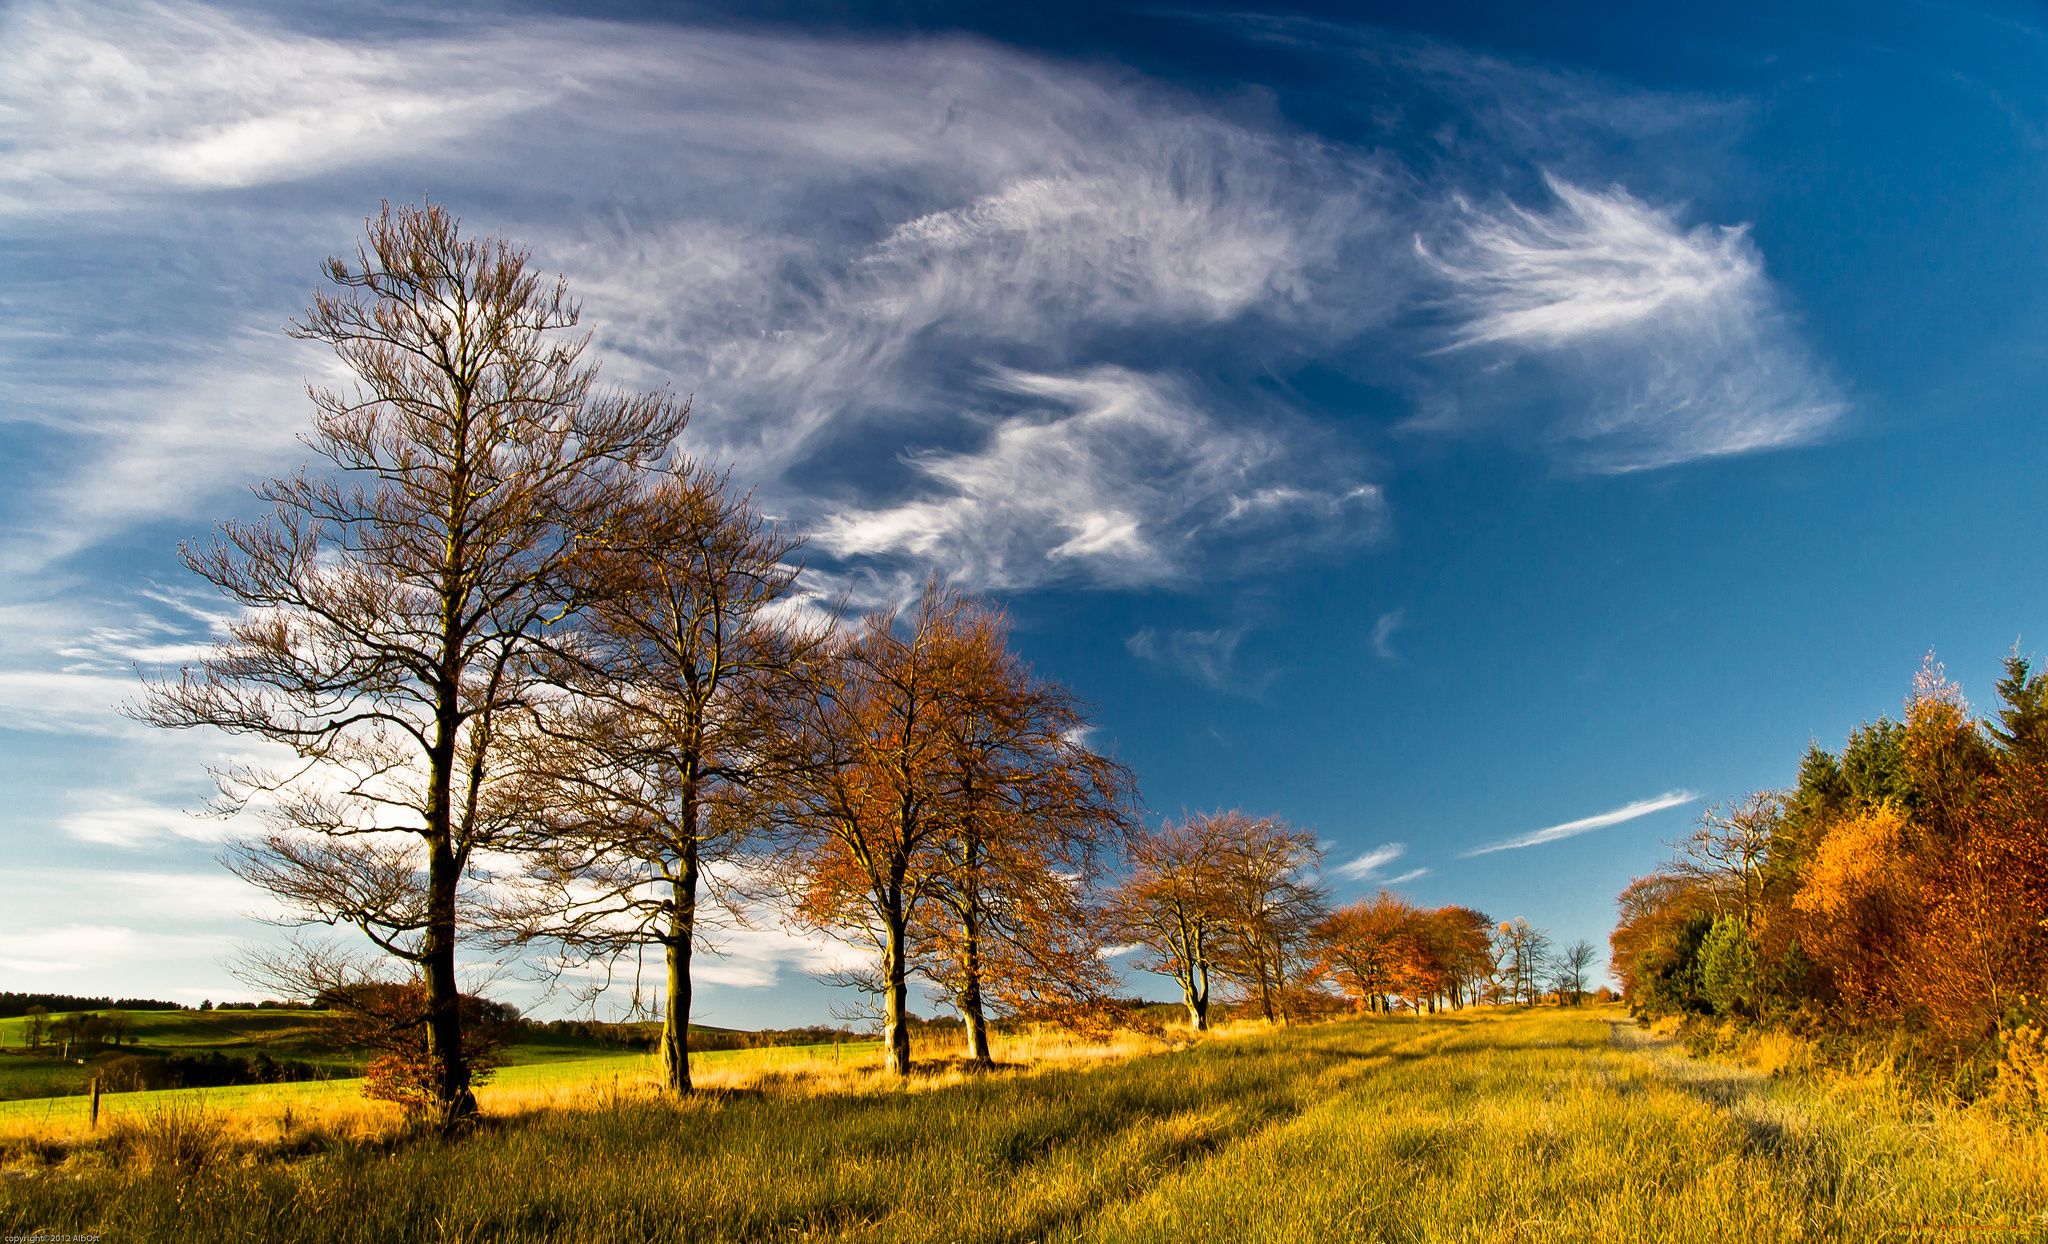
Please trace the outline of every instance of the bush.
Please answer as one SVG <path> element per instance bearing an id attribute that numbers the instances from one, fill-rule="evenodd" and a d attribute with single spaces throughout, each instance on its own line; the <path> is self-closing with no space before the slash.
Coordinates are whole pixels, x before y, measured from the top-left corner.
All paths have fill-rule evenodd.
<path id="1" fill-rule="evenodd" d="M 367 1049 L 376 1053 L 365 1072 L 364 1095 L 422 1110 L 435 1104 L 438 1097 L 429 1046 L 428 990 L 421 980 L 402 983 L 365 982 L 324 991 L 318 1000 L 330 1013 L 325 1035 L 330 1044 Z M 503 1050 L 518 1030 L 517 1008 L 467 994 L 459 999 L 462 1040 L 461 1057 L 469 1069 L 472 1086 L 483 1084 L 504 1061 Z"/>

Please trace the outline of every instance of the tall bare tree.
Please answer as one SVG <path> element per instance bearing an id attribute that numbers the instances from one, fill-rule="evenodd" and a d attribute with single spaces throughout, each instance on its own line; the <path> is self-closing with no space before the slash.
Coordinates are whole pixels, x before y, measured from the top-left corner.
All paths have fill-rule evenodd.
<path id="1" fill-rule="evenodd" d="M 327 260 L 325 290 L 292 335 L 329 344 L 357 381 L 347 392 L 314 387 L 313 450 L 339 473 L 302 471 L 257 489 L 275 509 L 256 523 L 225 522 L 212 543 L 183 550 L 186 564 L 244 610 L 208 658 L 150 686 L 136 714 L 159 727 L 212 727 L 282 745 L 296 760 L 274 766 L 236 764 L 216 772 L 225 811 L 256 803 L 266 831 L 233 852 L 232 866 L 309 922 L 355 925 L 385 952 L 416 967 L 426 983 L 429 1053 L 437 1107 L 450 1128 L 476 1110 L 463 1051 L 456 960 L 465 876 L 517 821 L 519 809 L 500 764 L 500 728 L 527 701 L 548 632 L 583 603 L 571 567 L 581 537 L 600 529 L 681 431 L 688 408 L 664 395 L 602 394 L 564 281 L 545 282 L 528 270 L 529 254 L 498 238 L 466 239 L 445 209 L 386 206 L 353 257 Z"/>
<path id="2" fill-rule="evenodd" d="M 539 702 L 521 748 L 532 783 L 529 872 L 505 911 L 518 941 L 559 943 L 581 962 L 611 962 L 644 946 L 659 947 L 667 976 L 661 1059 L 666 1087 L 679 1095 L 690 1090 L 687 1049 L 692 953 L 706 941 L 705 899 L 716 914 L 738 918 L 747 895 L 739 885 L 752 841 L 734 803 L 760 782 L 777 751 L 793 668 L 818 641 L 793 623 L 789 609 L 798 569 L 788 560 L 801 541 L 768 523 L 723 475 L 699 464 L 667 473 L 623 510 L 608 530 L 590 539 L 575 571 L 591 602 L 548 668 L 566 694 Z"/>

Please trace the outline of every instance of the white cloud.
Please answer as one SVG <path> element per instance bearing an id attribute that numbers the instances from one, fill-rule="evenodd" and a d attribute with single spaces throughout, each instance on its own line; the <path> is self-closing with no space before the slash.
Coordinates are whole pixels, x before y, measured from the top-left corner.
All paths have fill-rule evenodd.
<path id="1" fill-rule="evenodd" d="M 1392 650 L 1390 642 L 1393 634 L 1405 624 L 1405 609 L 1398 608 L 1380 615 L 1374 626 L 1371 639 L 1374 652 L 1384 660 L 1397 660 L 1397 654 Z"/>
<path id="2" fill-rule="evenodd" d="M 615 377 L 635 385 L 678 381 L 701 396 L 690 442 L 761 483 L 763 499 L 843 538 L 850 556 L 911 557 L 954 535 L 977 547 L 954 568 L 975 587 L 1027 586 L 1050 578 L 1152 583 L 1189 570 L 1217 545 L 1310 546 L 1373 531 L 1384 503 L 1362 465 L 1274 407 L 1106 362 L 1118 337 L 1159 331 L 1251 356 L 1296 355 L 1389 317 L 1399 298 L 1362 241 L 1389 233 L 1383 163 L 1277 128 L 1247 126 L 1170 91 L 961 38 L 866 43 L 509 16 L 465 22 L 459 34 L 318 36 L 248 13 L 176 3 L 13 7 L 0 27 L 0 108 L 16 157 L 0 177 L 0 209 L 24 213 L 73 256 L 104 248 L 62 243 L 81 211 L 112 212 L 103 228 L 164 232 L 149 249 L 183 251 L 239 288 L 216 304 L 110 337 L 75 369 L 53 369 L 25 345 L 4 400 L 74 439 L 30 515 L 0 552 L 16 569 L 33 570 L 135 523 L 207 512 L 242 483 L 288 467 L 306 413 L 298 378 L 329 364 L 275 329 L 301 307 L 317 256 L 351 242 L 350 213 L 268 206 L 246 228 L 221 227 L 193 192 L 288 184 L 314 175 L 376 184 L 428 175 L 442 200 L 479 195 L 518 215 L 539 162 L 586 208 L 548 207 L 507 229 L 574 276 Z M 1100 503 L 1105 476 L 1134 465 L 1151 510 L 1092 504 L 1069 523 L 1008 528 L 1019 496 L 999 475 L 1018 453 L 1044 460 L 1061 434 L 1078 434 Z M 911 496 L 842 466 L 839 445 L 913 442 Z M 1145 444 L 1119 449 L 1104 376 L 1120 373 L 1188 426 L 1123 422 Z M 23 304 L 21 329 L 94 318 Z M 994 375 L 1001 405 L 1037 405 L 1032 415 L 976 410 Z M 139 362 L 108 384 L 106 345 L 118 343 Z M 1248 473 L 1206 467 L 1211 449 Z M 127 264 L 122 282 L 162 280 Z M 41 350 L 81 336 L 40 334 Z"/>
<path id="3" fill-rule="evenodd" d="M 1675 210 L 1654 209 L 1618 186 L 1599 193 L 1552 176 L 1546 182 L 1559 203 L 1548 213 L 1513 205 L 1490 211 L 1462 203 L 1446 242 L 1424 253 L 1446 280 L 1459 323 L 1443 356 L 1530 360 L 1544 370 L 1540 376 L 1512 370 L 1496 394 L 1492 368 L 1460 372 L 1453 383 L 1463 390 L 1411 422 L 1413 427 L 1447 429 L 1504 418 L 1504 404 L 1527 410 L 1545 390 L 1558 412 L 1539 433 L 1552 449 L 1583 470 L 1621 472 L 1802 443 L 1823 434 L 1847 407 L 1782 314 L 1759 252 L 1743 226 L 1680 227 Z"/>
<path id="4" fill-rule="evenodd" d="M 85 804 L 58 821 L 61 831 L 84 842 L 128 848 L 141 847 L 166 837 L 218 843 L 234 835 L 226 822 L 218 818 L 195 815 L 191 810 L 170 807 L 109 790 L 74 795 L 74 801 Z"/>
<path id="5" fill-rule="evenodd" d="M 492 47 L 498 32 L 486 30 L 473 58 L 453 40 L 420 40 L 399 48 L 322 38 L 274 27 L 259 17 L 194 4 L 128 3 L 11 5 L 0 20 L 0 130 L 6 136 L 11 156 L 0 168 L 0 210 L 45 211 L 55 202 L 70 207 L 108 206 L 140 191 L 238 187 L 319 173 L 401 152 L 414 153 L 547 98 L 562 86 L 526 48 Z M 539 72 L 524 75 L 476 73 L 473 61 L 503 61 L 507 51 Z"/>
<path id="6" fill-rule="evenodd" d="M 225 935 L 172 934 L 120 925 L 73 924 L 17 932 L 0 931 L 0 968 L 19 973 L 75 979 L 82 973 L 91 973 L 96 980 L 106 975 L 109 964 L 129 965 L 154 962 L 172 962 L 232 952 L 234 941 Z"/>
<path id="7" fill-rule="evenodd" d="M 1240 679 L 1234 664 L 1236 649 L 1246 633 L 1245 628 L 1223 628 L 1207 631 L 1171 629 L 1162 633 L 1158 628 L 1145 627 L 1126 640 L 1126 649 L 1140 658 L 1166 665 L 1199 682 L 1216 689 L 1229 689 Z"/>
<path id="8" fill-rule="evenodd" d="M 247 913 L 271 917 L 283 911 L 275 899 L 219 866 L 198 871 L 155 870 L 151 871 L 99 868 L 23 868 L 11 874 L 20 885 L 32 887 L 41 894 L 67 896 L 64 905 L 90 923 L 108 924 L 145 919 L 177 922 L 181 926 L 233 925 Z"/>
<path id="9" fill-rule="evenodd" d="M 1405 854 L 1407 845 L 1398 843 L 1388 843 L 1366 853 L 1332 870 L 1338 875 L 1350 880 L 1368 880 L 1374 878 L 1384 867 Z"/>
<path id="10" fill-rule="evenodd" d="M 1385 886 L 1391 886 L 1403 884 L 1430 874 L 1431 870 L 1427 868 L 1417 868 L 1386 879 L 1381 884 Z"/>
<path id="11" fill-rule="evenodd" d="M 1380 518 L 1384 499 L 1376 486 L 1340 483 L 1324 489 L 1263 487 L 1259 481 L 1303 470 L 1285 441 L 1268 433 L 1227 429 L 1192 405 L 1174 383 L 1117 368 L 1100 367 L 1075 377 L 1002 372 L 994 382 L 1010 394 L 1072 411 L 1050 416 L 1016 416 L 999 422 L 978 452 L 915 455 L 910 461 L 947 495 L 881 509 L 832 515 L 817 529 L 816 542 L 839 556 L 901 554 L 943 567 L 957 578 L 1004 589 L 1072 575 L 1123 585 L 1169 581 L 1185 571 L 1188 546 L 1207 534 L 1282 529 L 1301 516 L 1334 538 L 1370 534 Z"/>
<path id="12" fill-rule="evenodd" d="M 134 679 L 91 674 L 30 671 L 0 671 L 0 713 L 7 728 L 49 733 L 112 736 L 134 734 L 134 725 L 118 715 L 117 705 L 135 696 L 140 688 Z"/>
<path id="13" fill-rule="evenodd" d="M 1632 802 L 1611 811 L 1545 828 L 1460 853 L 1459 858 L 1470 858 L 1500 851 L 1518 849 L 1555 841 L 1604 828 L 1697 800 L 1698 793 L 1677 789 L 1649 799 Z"/>

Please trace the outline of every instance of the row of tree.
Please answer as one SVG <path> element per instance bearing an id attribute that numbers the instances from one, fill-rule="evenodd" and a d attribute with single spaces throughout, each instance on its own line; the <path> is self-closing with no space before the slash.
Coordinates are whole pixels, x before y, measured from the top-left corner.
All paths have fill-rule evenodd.
<path id="1" fill-rule="evenodd" d="M 134 1032 L 134 1021 L 126 1011 L 117 1008 L 107 1010 L 104 1014 L 92 1012 L 53 1015 L 40 1004 L 26 1008 L 23 1036 L 30 1050 L 40 1050 L 46 1042 L 60 1046 L 65 1057 L 69 1057 L 73 1043 L 97 1048 L 108 1042 L 118 1047 Z"/>
<path id="2" fill-rule="evenodd" d="M 1884 718 L 1855 730 L 1839 754 L 1809 745 L 1793 789 L 1762 792 L 1709 812 L 1669 865 L 1633 881 L 1620 897 L 1621 918 L 1612 938 L 1614 967 L 1634 1005 L 1643 1010 L 1802 1021 L 1834 1030 L 1909 1035 L 1940 1064 L 1964 1069 L 1995 1054 L 2000 1036 L 2034 1020 L 2048 982 L 2048 677 L 2016 653 L 2006 659 L 1996 713 L 1980 719 L 1930 656 L 1906 700 L 1903 722 Z"/>
<path id="3" fill-rule="evenodd" d="M 347 392 L 315 388 L 313 449 L 334 468 L 271 481 L 258 490 L 273 511 L 183 552 L 188 565 L 243 609 L 209 657 L 152 686 L 137 715 L 164 728 L 212 727 L 282 745 L 282 763 L 238 762 L 217 772 L 222 812 L 255 811 L 265 828 L 233 849 L 232 866 L 309 923 L 354 926 L 417 979 L 399 980 L 345 950 L 309 943 L 256 966 L 266 985 L 359 1002 L 364 1020 L 415 1033 L 422 1085 L 451 1125 L 474 1110 L 469 1010 L 455 971 L 458 947 L 478 940 L 554 950 L 564 968 L 658 948 L 668 967 L 664 1060 L 671 1087 L 686 1091 L 690 961 L 711 927 L 776 894 L 802 924 L 863 942 L 875 955 L 892 1071 L 908 1071 L 905 988 L 917 969 L 951 987 L 984 1058 L 986 1000 L 1011 1008 L 1047 989 L 1085 997 L 1104 976 L 1082 896 L 1134 822 L 1135 785 L 1127 768 L 1085 746 L 1086 714 L 1069 691 L 1034 676 L 1009 650 L 1001 612 L 932 581 L 909 616 L 811 608 L 796 590 L 798 538 L 764 519 L 722 474 L 675 452 L 689 407 L 664 395 L 602 391 L 563 282 L 542 283 L 506 242 L 466 239 L 444 210 L 386 207 L 355 256 L 326 263 L 329 283 L 293 334 L 329 344 L 358 382 Z"/>
<path id="4" fill-rule="evenodd" d="M 254 811 L 264 828 L 232 849 L 231 865 L 307 923 L 359 928 L 384 959 L 308 941 L 251 969 L 268 991 L 335 1002 L 381 1059 L 386 1095 L 433 1104 L 450 1127 L 475 1110 L 472 1090 L 506 1024 L 457 980 L 460 947 L 541 953 L 560 972 L 610 972 L 651 952 L 665 964 L 662 1061 L 670 1088 L 687 1092 L 692 960 L 719 930 L 766 910 L 863 951 L 841 979 L 879 996 L 889 1070 L 909 1071 L 908 987 L 919 976 L 942 989 L 964 1020 L 970 1057 L 988 1060 L 990 1016 L 1101 1017 L 1117 980 L 1108 953 L 1118 939 L 1149 947 L 1149 961 L 1179 980 L 1198 1028 L 1217 984 L 1236 988 L 1274 1021 L 1329 1005 L 1343 988 L 1377 1006 L 1463 1004 L 1493 972 L 1486 918 L 1470 911 L 1411 912 L 1390 898 L 1331 913 L 1312 832 L 1232 812 L 1143 828 L 1131 771 L 1087 745 L 1087 707 L 1017 659 L 1002 611 L 932 580 L 911 608 L 855 615 L 799 590 L 798 535 L 766 519 L 723 473 L 675 451 L 689 408 L 665 395 L 604 392 L 563 282 L 542 283 L 506 242 L 468 240 L 440 208 L 385 208 L 352 259 L 336 259 L 297 335 L 329 344 L 358 382 L 346 392 L 315 388 L 312 448 L 333 467 L 272 481 L 258 490 L 273 510 L 184 552 L 185 562 L 242 609 L 209 657 L 151 686 L 136 714 L 159 727 L 220 729 L 272 743 L 276 762 L 239 761 L 218 771 L 222 812 Z M 1534 995 L 1533 943 L 1517 932 L 1514 984 L 1509 997 Z"/>
<path id="5" fill-rule="evenodd" d="M 1386 889 L 1334 910 L 1319 875 L 1324 854 L 1313 833 L 1276 819 L 1229 812 L 1191 815 L 1136 834 L 1129 845 L 1129 874 L 1111 895 L 1108 927 L 1146 952 L 1138 963 L 1177 982 L 1194 1028 L 1205 1029 L 1212 992 L 1221 983 L 1257 1005 L 1268 1021 L 1326 1013 L 1341 999 L 1361 1009 L 1431 1011 L 1473 1003 L 1534 1003 L 1547 993 L 1578 1001 L 1596 953 L 1585 941 L 1552 956 L 1547 935 L 1520 919 L 1496 925 L 1485 913 L 1458 906 L 1424 910 Z"/>

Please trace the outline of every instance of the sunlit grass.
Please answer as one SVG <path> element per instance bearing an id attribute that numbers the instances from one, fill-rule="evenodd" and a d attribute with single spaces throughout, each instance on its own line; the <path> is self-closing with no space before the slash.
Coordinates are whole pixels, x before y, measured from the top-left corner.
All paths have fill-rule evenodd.
<path id="1" fill-rule="evenodd" d="M 208 1110 L 241 1123 L 279 1117 L 289 1109 L 299 1120 L 354 1115 L 380 1119 L 397 1117 L 393 1107 L 363 1099 L 361 1079 L 336 1080 L 103 1094 L 100 1119 L 152 1116 L 167 1108 Z M 659 1082 L 659 1069 L 649 1054 L 570 1056 L 554 1062 L 522 1064 L 498 1069 L 479 1095 L 485 1110 L 526 1109 L 538 1104 L 571 1104 L 596 1092 L 650 1088 Z M 881 1047 L 869 1041 L 829 1045 L 772 1047 L 692 1054 L 692 1070 L 721 1082 L 765 1070 L 815 1065 L 865 1067 Z M 89 1134 L 90 1100 L 86 1095 L 0 1101 L 0 1139 L 69 1139 Z"/>
<path id="2" fill-rule="evenodd" d="M 998 1072 L 972 1071 L 936 1044 L 908 1084 L 881 1075 L 875 1054 L 739 1051 L 781 1060 L 705 1060 L 697 1077 L 710 1090 L 683 1104 L 661 1099 L 644 1058 L 591 1060 L 615 1067 L 585 1080 L 507 1080 L 482 1095 L 493 1122 L 454 1144 L 412 1133 L 395 1111 L 362 1100 L 294 1112 L 177 1106 L 105 1124 L 100 1138 L 72 1146 L 16 1144 L 16 1176 L 0 1188 L 0 1223 L 8 1234 L 109 1232 L 109 1238 L 320 1240 L 812 1239 L 817 1240 L 1678 1240 L 2048 1239 L 2048 1147 L 1985 1111 L 1928 1107 L 1874 1076 L 1789 1080 L 1686 1060 L 1607 1009 L 1360 1019 L 1289 1031 L 1090 1043 L 1049 1036 L 997 1045 Z"/>

